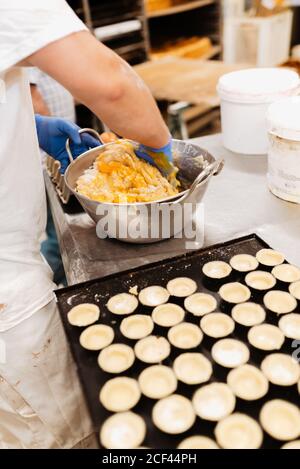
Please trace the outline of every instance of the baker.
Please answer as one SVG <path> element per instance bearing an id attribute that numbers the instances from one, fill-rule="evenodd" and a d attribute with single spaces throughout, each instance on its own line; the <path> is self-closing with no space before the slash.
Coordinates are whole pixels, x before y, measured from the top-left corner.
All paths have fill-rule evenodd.
<path id="1" fill-rule="evenodd" d="M 140 154 L 145 157 L 171 154 L 170 136 L 149 90 L 125 62 L 93 37 L 64 0 L 0 0 L 0 7 L 0 183 L 0 448 L 66 448 L 95 446 L 92 426 L 87 412 L 75 369 L 66 341 L 54 298 L 50 269 L 40 256 L 40 238 L 45 228 L 45 195 L 38 144 L 46 152 L 66 164 L 65 141 L 68 136 L 75 142 L 78 154 L 94 143 L 78 136 L 78 127 L 60 119 L 38 116 L 36 132 L 26 66 L 36 66 L 57 80 L 92 111 L 116 133 L 141 143 Z"/>

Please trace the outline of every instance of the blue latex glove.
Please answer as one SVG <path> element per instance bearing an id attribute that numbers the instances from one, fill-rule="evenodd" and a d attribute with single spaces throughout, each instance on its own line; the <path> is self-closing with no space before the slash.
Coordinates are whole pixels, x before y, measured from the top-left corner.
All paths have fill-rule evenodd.
<path id="1" fill-rule="evenodd" d="M 36 114 L 35 117 L 39 145 L 41 149 L 61 163 L 61 167 L 60 172 L 63 174 L 70 162 L 65 147 L 66 140 L 69 137 L 71 141 L 70 146 L 73 157 L 75 158 L 84 152 L 90 149 L 102 145 L 99 141 L 87 133 L 81 134 L 78 133 L 79 127 L 74 123 L 61 118 L 43 116 Z"/>
<path id="2" fill-rule="evenodd" d="M 140 145 L 135 151 L 137 156 L 145 160 L 151 164 L 155 166 L 166 176 L 171 175 L 174 171 L 172 149 L 172 137 L 169 141 L 164 147 L 158 149 L 150 147 L 144 145 Z"/>

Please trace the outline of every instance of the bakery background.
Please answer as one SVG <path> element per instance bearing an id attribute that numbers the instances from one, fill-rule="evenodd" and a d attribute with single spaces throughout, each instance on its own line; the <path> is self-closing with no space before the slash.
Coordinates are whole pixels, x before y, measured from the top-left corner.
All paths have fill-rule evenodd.
<path id="1" fill-rule="evenodd" d="M 69 4 L 84 21 L 97 38 L 114 50 L 132 65 L 144 64 L 137 67 L 138 71 L 149 86 L 157 100 L 174 137 L 181 138 L 190 138 L 217 132 L 220 128 L 219 100 L 216 95 L 215 88 L 219 76 L 235 67 L 239 68 L 239 64 L 259 67 L 288 65 L 297 68 L 300 54 L 296 44 L 300 44 L 300 2 L 296 0 L 285 1 L 281 0 L 161 0 L 69 0 Z M 82 106 L 77 106 L 78 122 L 101 130 L 101 124 Z M 204 99 L 200 100 L 198 92 L 201 88 Z M 171 79 L 176 74 L 176 89 Z M 168 65 L 161 67 L 161 63 L 168 61 Z"/>
<path id="2" fill-rule="evenodd" d="M 225 0 L 101 1 L 69 1 L 69 3 L 97 37 L 131 63 L 149 86 L 161 109 L 174 138 L 185 140 L 196 137 L 192 142 L 176 142 L 181 148 L 182 155 L 200 152 L 206 161 L 212 158 L 226 161 L 218 177 L 211 177 L 205 199 L 205 235 L 203 249 L 188 253 L 184 238 L 173 238 L 152 244 L 120 242 L 115 239 L 98 239 L 94 223 L 73 196 L 63 201 L 58 196 L 63 192 L 45 173 L 45 182 L 60 245 L 68 286 L 56 291 L 61 316 L 77 366 L 98 439 L 102 447 L 190 448 L 225 447 L 270 448 L 299 447 L 300 425 L 299 400 L 299 367 L 291 358 L 291 342 L 300 339 L 299 315 L 300 255 L 298 247 L 300 226 L 299 189 L 293 185 L 299 174 L 299 98 L 269 106 L 275 98 L 297 95 L 299 90 L 299 65 L 300 23 L 298 2 Z M 167 292 L 171 281 L 193 284 L 200 301 L 194 312 L 190 311 L 183 294 Z M 157 317 L 165 303 L 159 300 L 150 305 L 141 298 L 147 289 L 157 289 L 168 297 L 171 324 L 161 324 Z M 177 371 L 178 387 L 174 392 L 175 361 L 186 353 L 195 353 L 187 378 L 197 380 L 192 384 Z M 78 124 L 98 130 L 106 130 L 85 107 L 77 105 Z M 149 351 L 161 352 L 155 337 L 160 336 L 163 355 L 158 359 L 152 356 L 148 362 L 137 349 L 151 341 Z M 114 359 L 120 350 L 125 361 L 125 368 L 106 370 L 105 357 Z M 222 411 L 214 417 L 214 405 L 209 405 L 205 391 L 213 391 Z M 151 397 L 157 381 L 165 375 L 167 389 Z M 132 438 L 120 442 L 117 436 L 120 426 L 126 425 Z M 158 377 L 145 381 L 145 369 L 151 376 L 151 365 L 160 367 Z M 123 294 L 137 304 L 136 309 L 124 310 Z M 131 320 L 139 332 L 134 338 L 127 334 Z M 96 314 L 93 320 L 81 322 L 80 313 L 87 319 L 91 308 Z M 241 358 L 235 363 L 224 363 L 232 354 Z M 124 316 L 109 306 L 111 302 L 119 304 Z M 195 332 L 204 340 L 194 347 Z M 271 144 L 268 164 L 266 144 L 269 137 Z M 177 345 L 185 336 L 187 341 L 185 348 Z M 215 381 L 223 383 L 225 389 L 214 387 Z M 245 390 L 244 383 L 248 378 L 251 390 Z M 263 125 L 268 108 L 268 128 Z M 172 426 L 178 426 L 179 432 L 174 436 Z M 184 330 L 176 337 L 176 326 Z M 224 294 L 228 288 L 234 300 Z M 269 178 L 277 172 L 282 178 Z M 209 372 L 202 378 L 205 365 Z M 123 411 L 131 413 L 125 420 Z M 182 418 L 176 418 L 178 408 Z M 124 392 L 124 400 L 117 398 Z"/>

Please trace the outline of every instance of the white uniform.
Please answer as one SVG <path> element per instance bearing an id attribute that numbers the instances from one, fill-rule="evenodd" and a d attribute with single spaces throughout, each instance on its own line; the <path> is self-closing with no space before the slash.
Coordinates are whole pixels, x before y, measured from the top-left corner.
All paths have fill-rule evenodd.
<path id="1" fill-rule="evenodd" d="M 50 269 L 40 256 L 40 238 L 45 228 L 46 214 L 45 193 L 33 112 L 26 69 L 17 65 L 20 61 L 44 46 L 71 33 L 86 29 L 64 0 L 0 0 L 0 448 L 34 447 L 38 448 L 59 447 L 72 447 L 92 433 L 91 425 L 55 304 Z"/>

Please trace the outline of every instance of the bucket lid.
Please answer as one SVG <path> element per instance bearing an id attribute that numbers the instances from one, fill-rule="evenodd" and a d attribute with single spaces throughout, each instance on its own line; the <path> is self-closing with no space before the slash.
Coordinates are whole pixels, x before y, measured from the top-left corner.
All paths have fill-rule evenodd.
<path id="1" fill-rule="evenodd" d="M 254 68 L 231 72 L 220 77 L 217 88 L 220 97 L 229 101 L 243 103 L 270 103 L 280 98 L 295 94 L 300 82 L 299 77 L 297 72 L 283 68 Z"/>
<path id="2" fill-rule="evenodd" d="M 270 105 L 267 112 L 267 125 L 268 131 L 274 134 L 279 137 L 288 139 L 289 140 L 300 141 L 300 97 L 296 96 L 293 97 L 285 98 Z"/>

